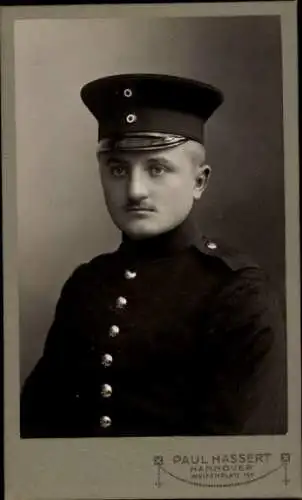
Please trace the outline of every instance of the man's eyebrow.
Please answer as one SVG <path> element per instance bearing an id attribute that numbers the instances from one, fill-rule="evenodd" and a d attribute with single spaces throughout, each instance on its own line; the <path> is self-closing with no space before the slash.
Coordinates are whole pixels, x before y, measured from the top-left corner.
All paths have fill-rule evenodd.
<path id="1" fill-rule="evenodd" d="M 147 160 L 147 164 L 148 163 L 156 162 L 159 163 L 168 167 L 173 167 L 173 163 L 169 160 L 166 158 L 162 156 L 155 156 L 150 158 Z"/>
<path id="2" fill-rule="evenodd" d="M 122 164 L 127 165 L 128 163 L 125 159 L 117 156 L 108 156 L 104 158 L 104 162 L 107 166 L 108 165 L 111 163 L 118 163 Z"/>

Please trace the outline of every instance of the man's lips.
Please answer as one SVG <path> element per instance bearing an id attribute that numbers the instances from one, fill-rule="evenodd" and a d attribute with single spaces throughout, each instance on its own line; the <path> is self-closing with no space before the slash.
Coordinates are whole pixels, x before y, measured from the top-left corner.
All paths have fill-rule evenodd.
<path id="1" fill-rule="evenodd" d="M 153 212 L 156 210 L 150 207 L 146 207 L 132 206 L 134 207 L 129 206 L 131 207 L 126 207 L 126 211 L 129 212 Z"/>

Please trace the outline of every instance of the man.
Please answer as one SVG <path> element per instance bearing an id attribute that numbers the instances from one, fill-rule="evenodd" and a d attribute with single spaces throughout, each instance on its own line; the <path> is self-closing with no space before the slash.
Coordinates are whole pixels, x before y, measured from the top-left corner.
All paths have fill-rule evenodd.
<path id="1" fill-rule="evenodd" d="M 85 85 L 81 92 L 82 99 L 98 122 L 98 158 L 105 199 L 111 217 L 122 233 L 122 242 L 117 250 L 80 265 L 64 285 L 41 359 L 24 384 L 21 401 L 21 437 L 51 437 L 274 434 L 286 432 L 285 417 L 285 353 L 282 320 L 279 307 L 270 289 L 264 272 L 254 263 L 200 234 L 194 217 L 194 208 L 207 186 L 211 171 L 205 161 L 204 124 L 223 100 L 222 92 L 212 86 L 186 79 L 161 75 L 118 75 L 96 80 Z"/>

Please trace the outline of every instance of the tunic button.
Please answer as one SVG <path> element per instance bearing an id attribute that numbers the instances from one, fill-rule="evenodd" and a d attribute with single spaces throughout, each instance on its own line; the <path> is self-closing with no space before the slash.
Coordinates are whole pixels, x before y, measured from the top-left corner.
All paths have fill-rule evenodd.
<path id="1" fill-rule="evenodd" d="M 104 367 L 108 367 L 112 364 L 113 360 L 113 357 L 109 354 L 104 354 L 102 357 L 102 364 Z"/>
<path id="2" fill-rule="evenodd" d="M 137 120 L 137 116 L 134 114 L 128 114 L 126 117 L 126 119 L 127 123 L 131 124 L 135 122 Z"/>
<path id="3" fill-rule="evenodd" d="M 116 303 L 116 307 L 120 309 L 124 308 L 125 307 L 127 303 L 127 299 L 124 297 L 121 296 L 117 298 Z"/>
<path id="4" fill-rule="evenodd" d="M 100 419 L 100 423 L 101 427 L 105 428 L 110 427 L 112 422 L 110 417 L 108 416 L 102 416 Z"/>
<path id="5" fill-rule="evenodd" d="M 124 274 L 125 278 L 129 280 L 134 279 L 136 276 L 138 274 L 134 271 L 126 270 Z"/>
<path id="6" fill-rule="evenodd" d="M 107 398 L 111 396 L 112 394 L 112 387 L 108 384 L 103 384 L 101 388 L 101 393 L 102 397 Z"/>
<path id="7" fill-rule="evenodd" d="M 217 244 L 215 242 L 209 241 L 210 242 L 206 242 L 208 243 L 206 244 L 209 249 L 213 250 L 217 249 Z"/>
<path id="8" fill-rule="evenodd" d="M 111 327 L 110 325 L 109 331 L 109 335 L 110 337 L 114 337 L 118 335 L 120 331 L 120 328 L 116 325 L 112 325 Z"/>

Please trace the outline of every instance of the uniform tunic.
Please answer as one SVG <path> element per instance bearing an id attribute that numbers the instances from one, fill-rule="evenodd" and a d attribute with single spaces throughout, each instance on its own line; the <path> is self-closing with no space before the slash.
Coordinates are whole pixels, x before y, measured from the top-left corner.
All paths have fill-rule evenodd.
<path id="1" fill-rule="evenodd" d="M 101 255 L 79 266 L 65 284 L 56 308 L 55 317 L 46 340 L 43 355 L 24 384 L 21 397 L 21 437 L 80 437 L 202 435 L 279 434 L 286 433 L 285 357 L 284 324 L 279 304 L 269 286 L 266 275 L 257 265 L 193 232 L 185 222 L 174 231 L 152 239 L 135 243 L 125 237 L 117 251 Z"/>

